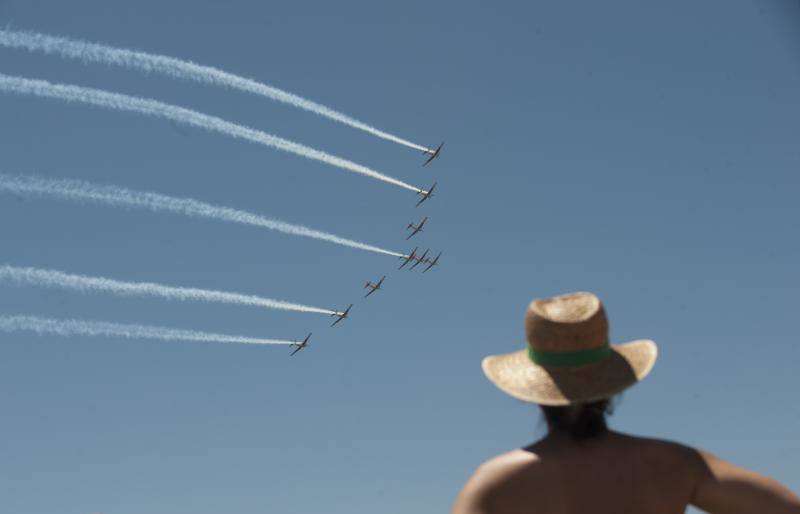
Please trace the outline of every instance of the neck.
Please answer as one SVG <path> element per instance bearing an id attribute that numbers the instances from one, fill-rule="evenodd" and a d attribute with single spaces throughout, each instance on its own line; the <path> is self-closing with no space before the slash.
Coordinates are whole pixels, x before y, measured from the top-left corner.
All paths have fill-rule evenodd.
<path id="1" fill-rule="evenodd" d="M 605 416 L 608 410 L 609 400 L 602 400 L 595 402 L 562 406 L 541 406 L 544 417 L 547 423 L 550 434 L 562 434 L 577 440 L 593 438 L 608 432 Z"/>
<path id="2" fill-rule="evenodd" d="M 535 444 L 555 449 L 558 448 L 573 448 L 577 447 L 584 448 L 600 443 L 603 443 L 616 436 L 616 434 L 610 430 L 594 436 L 586 438 L 576 438 L 562 431 L 549 429 L 547 434 Z"/>

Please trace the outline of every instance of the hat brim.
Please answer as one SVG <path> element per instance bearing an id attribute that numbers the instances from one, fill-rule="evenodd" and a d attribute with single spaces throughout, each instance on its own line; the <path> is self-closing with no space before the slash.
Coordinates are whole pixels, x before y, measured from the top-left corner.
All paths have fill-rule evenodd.
<path id="1" fill-rule="evenodd" d="M 612 351 L 608 357 L 596 363 L 573 367 L 546 367 L 536 364 L 529 359 L 527 349 L 505 354 L 489 356 L 483 359 L 482 368 L 488 379 L 501 390 L 511 396 L 524 401 L 543 405 L 558 406 L 594 401 L 612 397 L 640 381 L 649 374 L 657 358 L 657 346 L 652 340 L 638 340 L 611 346 Z"/>

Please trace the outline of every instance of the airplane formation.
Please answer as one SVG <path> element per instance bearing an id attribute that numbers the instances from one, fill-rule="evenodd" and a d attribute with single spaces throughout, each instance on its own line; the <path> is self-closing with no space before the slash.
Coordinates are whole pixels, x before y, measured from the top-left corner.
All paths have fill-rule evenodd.
<path id="1" fill-rule="evenodd" d="M 212 85 L 221 85 L 281 102 L 339 122 L 423 153 L 422 168 L 441 157 L 444 141 L 435 147 L 426 147 L 379 130 L 327 107 L 256 81 L 217 69 L 170 57 L 39 34 L 0 29 L 0 46 L 27 50 L 33 52 L 54 53 L 63 57 L 145 71 Z M 41 80 L 0 74 L 0 92 L 74 102 L 160 118 L 177 126 L 191 126 L 301 156 L 398 186 L 417 195 L 415 209 L 434 196 L 437 181 L 426 189 L 399 180 L 362 165 L 287 139 L 197 111 L 147 98 L 136 97 L 99 89 L 67 84 L 56 84 Z M 114 188 L 114 193 L 102 193 L 102 203 L 118 206 L 148 207 L 157 211 L 181 211 L 185 214 L 243 223 L 324 240 L 341 245 L 398 257 L 402 262 L 398 269 L 421 267 L 423 274 L 440 264 L 441 252 L 434 257 L 430 248 L 420 254 L 417 246 L 407 255 L 302 227 L 297 232 L 287 223 L 262 222 L 265 218 L 231 209 L 149 193 L 147 202 L 140 199 L 145 196 L 127 190 Z M 148 283 L 147 290 L 159 296 L 169 296 L 178 291 L 192 299 L 212 297 L 220 301 L 327 314 L 334 318 L 332 327 L 349 317 L 353 304 L 342 311 L 276 302 L 268 298 L 188 288 L 178 288 Z M 40 185 L 30 188 L 12 177 L 13 187 L 3 192 L 12 192 L 17 187 L 28 192 L 48 190 L 47 196 L 61 196 L 75 199 L 88 197 L 88 186 L 59 183 L 51 188 Z M 73 288 L 76 283 L 91 284 L 94 290 L 123 294 L 129 285 L 118 281 L 65 275 L 55 272 L 61 286 Z M 304 339 L 285 341 L 258 339 L 259 344 L 288 344 L 293 355 L 308 347 L 311 336 L 310 332 Z M 421 220 L 406 227 L 405 241 L 424 231 L 429 218 L 425 215 Z M 375 282 L 366 281 L 364 299 L 383 289 L 385 275 Z M 226 337 L 211 333 L 209 340 L 220 341 Z M 96 335 L 93 329 L 81 328 L 83 334 Z M 176 209 L 173 202 L 193 207 Z M 230 336 L 238 342 L 254 339 Z M 41 328 L 43 321 L 38 320 L 34 325 Z"/>
<path id="2" fill-rule="evenodd" d="M 427 248 L 422 254 L 418 253 L 420 247 L 415 247 L 410 253 L 399 257 L 402 262 L 398 269 L 402 269 L 410 264 L 409 270 L 424 264 L 423 274 L 438 265 L 442 252 L 438 253 L 435 258 L 429 257 L 431 250 Z M 423 228 L 429 219 L 426 215 L 418 223 L 410 222 L 406 228 L 412 232 L 404 239 L 408 240 L 420 232 L 424 232 Z M 368 297 L 377 291 L 381 290 L 386 277 L 385 275 L 375 282 L 367 280 L 363 288 L 368 290 L 364 297 Z M 443 141 L 436 149 L 424 149 L 423 154 L 428 156 L 422 166 L 426 166 L 439 157 L 444 145 Z M 416 204 L 417 208 L 427 200 L 435 195 L 433 193 L 437 185 L 435 181 L 428 190 L 418 190 L 417 195 L 422 196 Z M 343 311 L 337 311 L 330 316 L 336 318 L 331 327 L 348 318 L 353 304 L 351 304 Z M 293 349 L 290 356 L 294 355 L 307 346 L 312 333 L 309 333 L 304 340 L 295 342 L 291 345 Z"/>

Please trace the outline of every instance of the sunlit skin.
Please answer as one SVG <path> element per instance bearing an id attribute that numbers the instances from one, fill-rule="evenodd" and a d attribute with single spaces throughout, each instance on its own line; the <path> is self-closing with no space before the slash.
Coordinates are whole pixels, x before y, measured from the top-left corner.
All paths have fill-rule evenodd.
<path id="1" fill-rule="evenodd" d="M 608 514 L 636 513 L 641 514 L 683 514 L 689 504 L 713 514 L 800 514 L 800 498 L 781 484 L 767 477 L 725 461 L 710 454 L 671 442 L 630 436 L 615 432 L 609 432 L 594 438 L 578 442 L 566 435 L 552 433 L 527 448 L 514 450 L 487 461 L 476 470 L 459 495 L 451 514 L 575 514 L 579 513 Z"/>

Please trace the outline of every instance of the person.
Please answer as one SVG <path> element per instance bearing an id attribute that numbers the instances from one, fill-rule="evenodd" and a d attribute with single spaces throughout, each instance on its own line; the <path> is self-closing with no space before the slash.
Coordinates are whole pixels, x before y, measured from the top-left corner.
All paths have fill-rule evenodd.
<path id="1" fill-rule="evenodd" d="M 508 354 L 489 356 L 482 361 L 483 372 L 499 389 L 515 398 L 540 405 L 548 427 L 547 436 L 528 447 L 505 453 L 482 464 L 464 486 L 455 503 L 452 514 L 574 514 L 579 513 L 608 514 L 664 514 L 683 513 L 689 504 L 713 514 L 800 514 L 800 498 L 776 481 L 701 451 L 673 442 L 631 436 L 609 430 L 605 421 L 614 396 L 648 376 L 657 358 L 657 346 L 652 340 L 642 340 L 609 345 L 608 324 L 602 302 L 592 293 L 574 293 L 531 302 L 525 320 L 528 348 Z"/>

